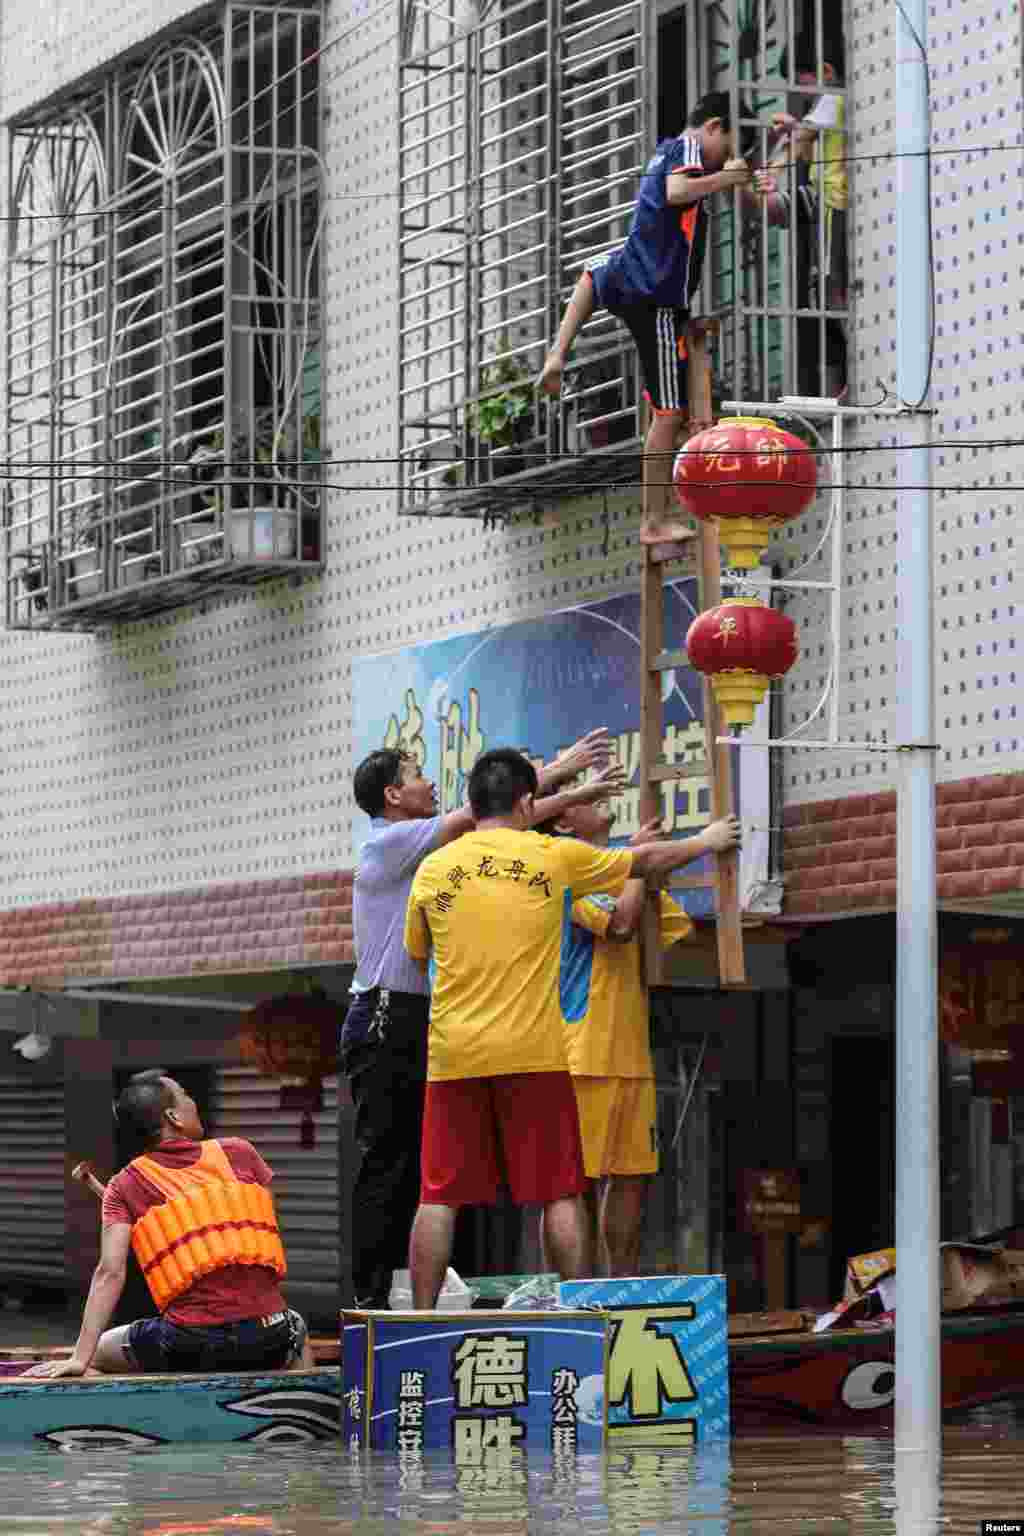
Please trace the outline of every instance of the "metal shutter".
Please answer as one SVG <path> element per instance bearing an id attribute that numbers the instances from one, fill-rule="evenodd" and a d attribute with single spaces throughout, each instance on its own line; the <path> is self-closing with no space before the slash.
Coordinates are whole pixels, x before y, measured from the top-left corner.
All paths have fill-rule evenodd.
<path id="1" fill-rule="evenodd" d="M 8 1175 L 0 1181 L 0 1281 L 36 1281 L 63 1287 L 65 1283 L 65 1142 L 64 1091 L 62 1080 L 36 1081 L 25 1075 L 0 1075 L 0 1162 Z"/>
<path id="2" fill-rule="evenodd" d="M 279 1108 L 280 1080 L 263 1076 L 255 1069 L 246 1067 L 219 1067 L 214 1074 L 211 1132 L 219 1137 L 237 1136 L 251 1141 L 274 1171 L 273 1191 L 288 1262 L 287 1295 L 298 1305 L 310 1305 L 299 1296 L 314 1295 L 317 1301 L 336 1311 L 339 1267 L 338 1139 L 337 1077 L 324 1079 L 323 1111 L 314 1115 L 315 1147 L 306 1150 L 300 1146 L 301 1112 Z"/>

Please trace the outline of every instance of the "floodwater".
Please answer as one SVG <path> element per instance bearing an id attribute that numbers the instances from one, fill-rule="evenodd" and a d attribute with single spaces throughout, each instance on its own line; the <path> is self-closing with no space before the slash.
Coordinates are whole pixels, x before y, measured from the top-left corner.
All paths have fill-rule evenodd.
<path id="1" fill-rule="evenodd" d="M 801 1437 L 749 1438 L 687 1450 L 616 1452 L 564 1462 L 534 1452 L 455 1465 L 448 1454 L 427 1454 L 421 1463 L 400 1467 L 392 1456 L 354 1454 L 343 1448 L 185 1447 L 80 1453 L 34 1448 L 0 1456 L 0 1530 L 4 1536 L 299 1536 L 387 1536 L 400 1532 L 407 1536 L 602 1536 L 606 1533 L 692 1533 L 701 1536 L 764 1532 L 777 1536 L 956 1536 L 979 1531 L 982 1519 L 1024 1520 L 1024 1430 L 1012 1413 L 988 1415 L 946 1430 L 941 1475 L 937 1477 L 915 1457 L 894 1457 L 891 1439 Z"/>

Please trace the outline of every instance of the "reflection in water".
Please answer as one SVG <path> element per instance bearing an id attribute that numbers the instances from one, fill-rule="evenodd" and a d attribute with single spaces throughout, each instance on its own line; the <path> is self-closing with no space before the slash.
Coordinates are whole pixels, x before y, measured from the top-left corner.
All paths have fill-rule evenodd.
<path id="1" fill-rule="evenodd" d="M 3 1536 L 346 1536 L 550 1536 L 661 1536 L 661 1532 L 716 1536 L 732 1533 L 838 1533 L 847 1536 L 973 1536 L 981 1519 L 1024 1515 L 1024 1432 L 1012 1416 L 993 1416 L 946 1430 L 942 1471 L 917 1457 L 894 1458 L 891 1440 L 781 1436 L 704 1444 L 694 1450 L 614 1450 L 573 1460 L 530 1451 L 459 1462 L 437 1452 L 406 1463 L 384 1455 L 361 1457 L 339 1447 L 272 1449 L 238 1446 L 161 1448 L 142 1452 L 63 1453 L 44 1448 L 0 1456 L 0 1504 Z"/>

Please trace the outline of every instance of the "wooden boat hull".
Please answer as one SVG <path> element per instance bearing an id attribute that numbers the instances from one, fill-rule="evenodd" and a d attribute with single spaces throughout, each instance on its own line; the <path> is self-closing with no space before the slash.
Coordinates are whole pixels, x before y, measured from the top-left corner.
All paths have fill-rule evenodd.
<path id="1" fill-rule="evenodd" d="M 213 1443 L 238 1441 L 260 1444 L 294 1445 L 337 1439 L 340 1433 L 340 1370 L 329 1365 L 306 1372 L 144 1375 L 52 1381 L 7 1375 L 0 1381 L 0 1444 L 46 1443 L 63 1450 L 120 1448 L 131 1449 L 178 1442 Z"/>
<path id="2" fill-rule="evenodd" d="M 186 1374 L 52 1381 L 0 1374 L 0 1445 L 43 1443 L 63 1449 L 141 1448 L 168 1443 L 300 1444 L 336 1440 L 340 1433 L 341 1385 L 337 1342 L 323 1341 L 316 1368 L 310 1372 Z M 894 1333 L 889 1329 L 852 1329 L 822 1334 L 794 1333 L 732 1338 L 729 1345 L 732 1430 L 736 1434 L 772 1431 L 886 1432 L 892 1430 L 895 1387 Z M 944 1413 L 1024 1396 L 1024 1311 L 1011 1313 L 946 1317 L 942 1324 L 942 1386 Z M 0 1373 L 25 1369 L 25 1351 L 20 1362 L 0 1363 Z"/>
<path id="3" fill-rule="evenodd" d="M 892 1327 L 876 1330 L 851 1329 L 833 1333 L 783 1335 L 730 1340 L 730 1389 L 733 1433 L 815 1428 L 859 1433 L 892 1429 L 895 1388 L 894 1334 Z M 943 1318 L 941 1351 L 942 1403 L 944 1414 L 1024 1395 L 1024 1313 Z"/>

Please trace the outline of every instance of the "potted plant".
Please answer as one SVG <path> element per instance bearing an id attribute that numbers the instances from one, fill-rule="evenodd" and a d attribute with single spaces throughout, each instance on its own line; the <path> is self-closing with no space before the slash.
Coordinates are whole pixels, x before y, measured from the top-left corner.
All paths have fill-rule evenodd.
<path id="1" fill-rule="evenodd" d="M 238 557 L 263 560 L 295 558 L 298 520 L 296 497 L 288 482 L 297 478 L 299 458 L 294 430 L 281 427 L 276 411 L 271 408 L 257 413 L 254 420 L 251 447 L 246 433 L 244 452 L 233 448 L 238 464 L 250 458 L 251 464 L 241 470 L 242 483 L 236 486 L 232 506 L 231 536 L 233 553 Z"/>
<path id="2" fill-rule="evenodd" d="M 532 381 L 512 353 L 507 336 L 502 336 L 494 359 L 482 369 L 480 395 L 466 410 L 467 431 L 478 443 L 486 445 L 492 455 L 492 475 L 518 472 L 525 467 L 522 457 L 510 455 L 508 451 L 531 436 L 535 393 Z"/>
<path id="3" fill-rule="evenodd" d="M 71 557 L 60 561 L 66 575 L 68 601 L 79 601 L 96 596 L 102 591 L 103 573 L 99 537 L 99 517 L 94 505 L 72 506 L 68 509 L 58 508 L 58 519 L 60 555 Z M 72 490 L 77 486 L 72 481 Z"/>
<path id="4" fill-rule="evenodd" d="M 218 426 L 211 433 L 207 442 L 200 443 L 189 456 L 189 464 L 202 473 L 192 478 L 197 482 L 200 511 L 177 524 L 178 564 L 189 567 L 218 559 L 222 551 L 222 541 L 212 536 L 222 531 L 224 526 L 225 484 L 229 466 L 225 453 L 225 434 L 223 426 Z M 231 462 L 248 456 L 248 444 L 237 433 L 232 436 Z"/>

